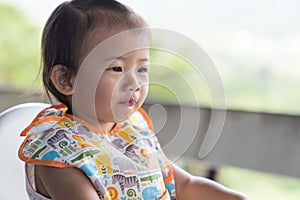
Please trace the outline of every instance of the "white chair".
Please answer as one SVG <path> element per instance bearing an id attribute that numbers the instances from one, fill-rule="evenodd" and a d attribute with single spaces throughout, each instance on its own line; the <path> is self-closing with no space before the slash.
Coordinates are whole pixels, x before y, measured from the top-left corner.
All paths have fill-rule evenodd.
<path id="1" fill-rule="evenodd" d="M 27 199 L 25 188 L 25 181 L 24 164 L 18 157 L 18 150 L 20 145 L 24 139 L 24 137 L 20 137 L 20 133 L 25 127 L 29 125 L 36 115 L 43 109 L 51 105 L 44 103 L 25 103 L 10 108 L 0 113 L 0 153 L 1 157 L 0 172 L 0 200 L 22 200 Z"/>

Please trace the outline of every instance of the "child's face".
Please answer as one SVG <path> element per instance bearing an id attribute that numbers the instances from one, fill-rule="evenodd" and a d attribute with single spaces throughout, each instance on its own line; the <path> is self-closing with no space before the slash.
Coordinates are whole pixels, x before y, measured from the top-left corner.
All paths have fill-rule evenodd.
<path id="1" fill-rule="evenodd" d="M 112 60 L 111 64 L 106 68 L 102 75 L 97 87 L 95 100 L 96 114 L 100 125 L 109 122 L 121 122 L 125 120 L 142 105 L 148 92 L 149 70 L 149 49 L 141 49 L 130 52 Z"/>
<path id="2" fill-rule="evenodd" d="M 132 31 L 125 31 L 120 34 L 116 31 L 105 34 L 99 34 L 96 30 L 87 40 L 83 54 L 84 60 L 78 71 L 74 80 L 72 93 L 70 96 L 70 102 L 72 102 L 73 113 L 77 116 L 96 126 L 100 126 L 103 129 L 110 130 L 114 124 L 127 120 L 143 103 L 148 93 L 148 86 L 150 65 L 149 56 L 149 39 L 146 33 L 137 29 Z"/>

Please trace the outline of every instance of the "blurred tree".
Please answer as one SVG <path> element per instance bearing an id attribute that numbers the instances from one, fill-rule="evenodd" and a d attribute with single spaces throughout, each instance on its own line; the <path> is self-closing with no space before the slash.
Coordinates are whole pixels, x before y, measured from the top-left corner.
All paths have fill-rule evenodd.
<path id="1" fill-rule="evenodd" d="M 13 89 L 22 90 L 26 88 L 31 88 L 36 77 L 38 73 L 39 67 L 39 59 L 40 61 L 39 52 L 39 40 L 40 36 L 39 33 L 39 29 L 30 24 L 27 20 L 25 16 L 15 8 L 9 5 L 5 4 L 0 4 L 0 73 L 0 87 L 4 89 L 9 90 Z"/>
<path id="2" fill-rule="evenodd" d="M 151 49 L 150 53 L 151 59 L 150 81 L 149 94 L 150 99 L 171 104 L 181 104 L 194 105 L 199 104 L 203 106 L 210 106 L 210 98 L 209 89 L 206 84 L 206 81 L 192 64 L 183 58 L 171 52 L 166 51 L 159 49 Z"/>

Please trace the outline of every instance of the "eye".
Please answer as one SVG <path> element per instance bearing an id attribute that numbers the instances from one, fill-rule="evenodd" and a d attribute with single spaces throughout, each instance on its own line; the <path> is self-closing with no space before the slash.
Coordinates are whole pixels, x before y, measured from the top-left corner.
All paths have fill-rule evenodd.
<path id="1" fill-rule="evenodd" d="M 148 69 L 145 67 L 138 67 L 137 72 L 140 73 L 148 72 Z"/>
<path id="2" fill-rule="evenodd" d="M 106 69 L 114 72 L 122 72 L 123 71 L 122 67 L 116 66 L 114 67 L 113 67 Z"/>

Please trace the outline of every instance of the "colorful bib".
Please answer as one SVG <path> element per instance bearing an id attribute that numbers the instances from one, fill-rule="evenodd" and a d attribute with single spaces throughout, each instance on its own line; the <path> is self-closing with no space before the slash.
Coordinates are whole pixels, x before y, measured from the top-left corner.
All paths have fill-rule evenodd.
<path id="1" fill-rule="evenodd" d="M 44 165 L 58 167 L 75 167 L 81 169 L 89 178 L 98 192 L 100 199 L 111 200 L 117 199 L 121 200 L 146 199 L 144 200 L 161 199 L 175 199 L 175 191 L 173 173 L 172 169 L 162 151 L 158 141 L 153 131 L 152 125 L 150 120 L 146 113 L 141 109 L 136 112 L 126 121 L 120 124 L 117 124 L 111 132 L 107 133 L 94 127 L 80 119 L 66 113 L 67 108 L 61 104 L 46 109 L 39 113 L 30 125 L 22 132 L 21 136 L 27 136 L 19 150 L 19 156 L 22 161 L 40 165 Z"/>

